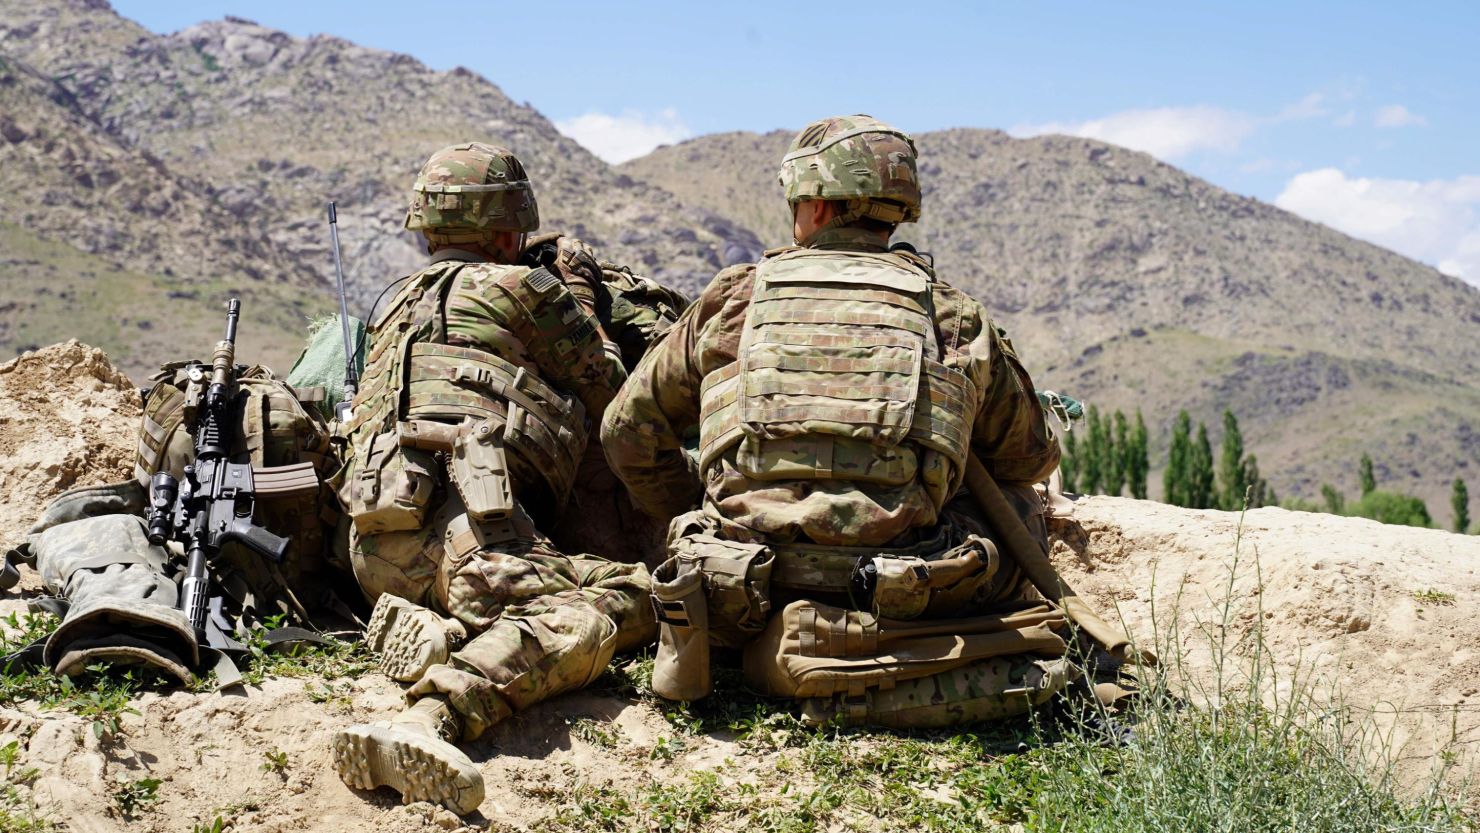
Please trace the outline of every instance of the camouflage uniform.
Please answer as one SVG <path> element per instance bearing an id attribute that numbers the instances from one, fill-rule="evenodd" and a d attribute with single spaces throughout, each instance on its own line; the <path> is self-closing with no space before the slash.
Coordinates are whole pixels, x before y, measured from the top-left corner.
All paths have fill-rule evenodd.
<path id="1" fill-rule="evenodd" d="M 571 238 L 545 237 L 522 249 L 530 263 L 498 265 L 465 248 L 438 248 L 428 267 L 412 276 L 372 327 L 367 367 L 348 431 L 352 450 L 342 489 L 353 520 L 349 558 L 366 596 L 378 600 L 367 637 L 385 653 L 382 667 L 395 678 L 414 683 L 407 695 L 437 738 L 410 736 L 402 728 L 352 727 L 335 738 L 335 759 L 342 776 L 356 786 L 391 785 L 409 800 L 430 798 L 467 813 L 482 799 L 481 779 L 467 758 L 445 741 L 471 740 L 512 712 L 591 682 L 615 653 L 650 641 L 654 631 L 646 568 L 585 555 L 566 556 L 537 529 L 555 519 L 577 481 L 589 435 L 626 377 L 618 346 L 606 341 L 590 305 L 602 275 L 588 249 Z M 483 230 L 466 221 L 492 219 L 492 230 L 526 231 L 538 222 L 531 193 L 513 154 L 483 145 L 462 145 L 438 153 L 424 168 L 408 222 L 441 247 L 481 242 Z M 411 773 L 429 770 L 439 774 L 421 782 Z"/>
<path id="2" fill-rule="evenodd" d="M 804 130 L 787 159 L 806 158 L 810 147 L 833 148 L 810 167 L 787 165 L 782 178 L 790 199 L 846 199 L 840 212 L 800 247 L 772 250 L 761 263 L 724 269 L 639 365 L 606 413 L 602 449 L 640 507 L 658 517 L 677 517 L 670 528 L 671 561 L 658 571 L 656 594 L 665 623 L 660 661 L 669 647 L 669 623 L 682 630 L 695 612 L 664 595 L 689 562 L 703 572 L 710 644 L 746 647 L 747 679 L 761 690 L 803 698 L 816 711 L 832 714 L 847 697 L 867 697 L 880 708 L 849 714 L 875 722 L 931 726 L 1009 713 L 1023 698 L 1005 696 L 1028 675 L 1042 691 L 1062 685 L 1063 679 L 1001 657 L 1010 641 L 978 640 L 980 651 L 922 678 L 903 675 L 825 690 L 779 682 L 773 651 L 785 649 L 784 619 L 836 620 L 842 653 L 867 665 L 890 634 L 914 633 L 906 619 L 951 619 L 961 626 L 931 631 L 961 636 L 1003 629 L 978 617 L 1024 599 L 1025 585 L 1013 563 L 999 558 L 988 530 L 960 488 L 968 449 L 1003 483 L 1032 530 L 1045 539 L 1041 505 L 1029 486 L 1054 471 L 1059 455 L 1027 375 L 1008 341 L 974 299 L 936 278 L 930 264 L 907 247 L 885 248 L 881 235 L 850 225 L 867 216 L 891 224 L 919 217 L 913 146 L 903 134 L 864 116 L 823 121 Z M 1060 615 L 1038 609 L 1027 645 L 1047 655 L 1062 652 Z M 685 440 L 698 433 L 698 458 L 685 453 Z M 801 643 L 824 641 L 820 623 Z M 908 700 L 928 707 L 901 718 Z M 702 697 L 703 684 L 675 689 Z M 859 592 L 872 593 L 863 616 Z M 673 651 L 687 650 L 679 633 Z"/>

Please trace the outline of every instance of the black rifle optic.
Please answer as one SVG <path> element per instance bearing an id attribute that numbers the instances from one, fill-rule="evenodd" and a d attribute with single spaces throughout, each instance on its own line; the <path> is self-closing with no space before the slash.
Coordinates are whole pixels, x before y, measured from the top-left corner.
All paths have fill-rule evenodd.
<path id="1" fill-rule="evenodd" d="M 254 522 L 254 509 L 257 496 L 291 494 L 318 487 L 317 475 L 310 463 L 257 470 L 230 460 L 233 447 L 241 447 L 241 412 L 234 353 L 240 303 L 236 298 L 229 300 L 225 338 L 216 345 L 210 366 L 195 361 L 186 366 L 187 381 L 183 420 L 194 442 L 193 460 L 183 468 L 183 478 L 178 480 L 167 471 L 156 472 L 151 481 L 151 503 L 147 519 L 148 539 L 157 546 L 171 540 L 181 543 L 187 558 L 187 572 L 181 587 L 181 608 L 197 632 L 204 632 L 211 565 L 226 544 L 236 541 L 262 557 L 281 563 L 290 542 Z"/>

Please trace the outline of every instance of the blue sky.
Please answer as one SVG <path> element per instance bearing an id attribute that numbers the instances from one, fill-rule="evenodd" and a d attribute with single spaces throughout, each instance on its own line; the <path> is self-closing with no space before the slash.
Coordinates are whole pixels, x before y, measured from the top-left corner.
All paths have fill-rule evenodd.
<path id="1" fill-rule="evenodd" d="M 453 7 L 378 0 L 113 0 L 118 11 L 161 33 L 232 13 L 298 35 L 329 33 L 369 46 L 411 54 L 436 69 L 466 66 L 490 78 L 516 100 L 527 101 L 601 156 L 618 160 L 691 135 L 728 130 L 794 129 L 817 117 L 838 112 L 868 112 L 915 132 L 959 126 L 1087 135 L 1144 150 L 1231 190 L 1260 198 L 1480 282 L 1480 3 L 1133 3 L 852 2 L 843 4 L 623 2 L 460 3 Z"/>

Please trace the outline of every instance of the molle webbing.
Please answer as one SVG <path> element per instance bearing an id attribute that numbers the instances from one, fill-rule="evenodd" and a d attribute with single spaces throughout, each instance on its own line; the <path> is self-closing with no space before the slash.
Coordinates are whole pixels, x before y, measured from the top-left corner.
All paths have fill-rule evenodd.
<path id="1" fill-rule="evenodd" d="M 587 439 L 584 410 L 579 400 L 561 394 L 530 373 L 488 352 L 439 344 L 415 343 L 409 347 L 405 419 L 459 422 L 467 416 L 479 420 L 492 418 L 503 425 L 507 447 L 542 475 L 557 501 L 569 494 Z"/>
<path id="2" fill-rule="evenodd" d="M 952 546 L 949 529 L 942 524 L 929 539 L 904 547 L 827 546 L 808 543 L 772 544 L 775 561 L 771 576 L 772 585 L 809 593 L 848 593 L 854 571 L 862 558 L 885 557 L 903 558 L 908 557 L 930 558 L 946 551 Z"/>
<path id="3" fill-rule="evenodd" d="M 743 441 L 742 453 L 756 464 L 746 475 L 761 478 L 863 480 L 886 483 L 906 482 L 915 475 L 914 448 L 940 451 L 960 469 L 969 441 L 975 396 L 965 375 L 938 362 L 928 276 L 911 260 L 896 255 L 814 250 L 791 250 L 759 264 L 737 361 L 706 375 L 701 387 L 701 469 Z"/>

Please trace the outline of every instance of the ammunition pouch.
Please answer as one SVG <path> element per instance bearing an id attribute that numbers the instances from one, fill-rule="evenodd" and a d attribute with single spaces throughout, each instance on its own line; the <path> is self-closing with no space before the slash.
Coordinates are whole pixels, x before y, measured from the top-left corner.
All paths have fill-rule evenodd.
<path id="1" fill-rule="evenodd" d="M 853 584 L 873 612 L 883 617 L 903 620 L 950 615 L 965 608 L 979 589 L 996 575 L 1002 559 L 994 543 L 977 535 L 970 535 L 961 545 L 931 558 L 915 556 L 894 557 L 881 555 L 859 560 Z"/>
<path id="2" fill-rule="evenodd" d="M 346 482 L 349 510 L 356 530 L 361 536 L 419 529 L 424 525 L 427 511 L 438 482 L 435 473 L 437 464 L 432 452 L 402 445 L 396 434 L 387 433 L 374 436 L 367 447 L 361 464 Z"/>
<path id="3" fill-rule="evenodd" d="M 707 534 L 698 533 L 677 538 L 670 545 L 670 555 L 681 563 L 692 563 L 703 573 L 711 644 L 723 647 L 741 647 L 764 629 L 771 610 L 770 591 L 774 558 L 771 548 L 765 545 L 726 541 Z"/>

